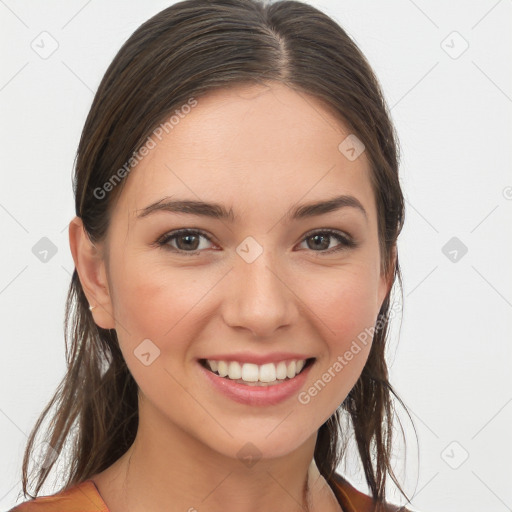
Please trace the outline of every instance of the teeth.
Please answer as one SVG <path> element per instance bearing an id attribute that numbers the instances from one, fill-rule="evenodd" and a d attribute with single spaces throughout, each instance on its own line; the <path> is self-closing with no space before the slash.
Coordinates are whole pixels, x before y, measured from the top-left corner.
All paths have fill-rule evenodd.
<path id="1" fill-rule="evenodd" d="M 221 377 L 224 377 L 228 375 L 228 365 L 227 363 L 223 361 L 219 361 L 218 364 L 218 372 Z"/>
<path id="2" fill-rule="evenodd" d="M 228 378 L 234 379 L 238 379 L 242 378 L 242 368 L 238 362 L 234 361 L 233 361 L 229 363 L 228 367 L 228 371 L 227 375 L 231 377 Z"/>
<path id="3" fill-rule="evenodd" d="M 233 376 L 228 374 L 229 379 L 235 379 L 240 378 L 245 381 L 250 382 L 255 382 L 259 380 L 259 370 L 258 366 L 254 364 L 247 363 L 242 365 L 241 370 L 241 377 Z"/>
<path id="4" fill-rule="evenodd" d="M 286 378 L 287 376 L 287 367 L 285 362 L 280 362 L 277 364 L 276 371 L 276 378 L 282 380 Z"/>
<path id="5" fill-rule="evenodd" d="M 276 380 L 276 367 L 274 363 L 263 364 L 259 369 L 259 380 L 262 382 L 272 382 Z"/>
<path id="6" fill-rule="evenodd" d="M 232 380 L 240 380 L 250 383 L 271 383 L 277 380 L 284 380 L 287 378 L 291 379 L 301 372 L 306 363 L 306 360 L 292 360 L 287 362 L 283 361 L 276 364 L 272 363 L 267 363 L 262 365 L 258 365 L 251 363 L 242 363 L 235 361 L 223 361 L 207 360 L 207 365 L 213 372 L 217 373 L 222 377 L 226 377 Z"/>
<path id="7" fill-rule="evenodd" d="M 289 378 L 293 378 L 296 374 L 296 363 L 295 361 L 291 361 L 289 365 L 287 367 L 287 377 Z"/>

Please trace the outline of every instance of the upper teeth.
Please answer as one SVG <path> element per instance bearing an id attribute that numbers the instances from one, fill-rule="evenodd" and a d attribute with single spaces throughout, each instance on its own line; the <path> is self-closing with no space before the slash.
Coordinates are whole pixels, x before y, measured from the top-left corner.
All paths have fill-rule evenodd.
<path id="1" fill-rule="evenodd" d="M 272 382 L 278 379 L 293 378 L 302 370 L 307 360 L 292 360 L 287 362 L 283 361 L 276 364 L 270 363 L 259 365 L 251 363 L 242 363 L 235 361 L 207 360 L 207 363 L 211 370 L 218 373 L 221 377 L 227 377 L 234 380 L 241 379 L 248 382 Z"/>

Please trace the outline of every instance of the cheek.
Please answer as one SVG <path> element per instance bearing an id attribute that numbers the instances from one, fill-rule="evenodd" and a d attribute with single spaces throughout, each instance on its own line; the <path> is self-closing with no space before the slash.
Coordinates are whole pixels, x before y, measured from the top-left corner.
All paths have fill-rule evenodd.
<path id="1" fill-rule="evenodd" d="M 331 271 L 323 276 L 315 276 L 310 279 L 301 279 L 302 287 L 298 295 L 305 298 L 305 302 L 310 311 L 310 315 L 314 314 L 318 319 L 318 323 L 323 326 L 323 331 L 331 349 L 343 348 L 349 340 L 355 337 L 361 332 L 375 324 L 380 305 L 377 300 L 379 283 L 375 273 L 366 265 L 352 266 L 348 268 L 342 268 L 335 272 Z"/>
<path id="2" fill-rule="evenodd" d="M 120 327 L 118 331 L 126 357 L 133 357 L 133 351 L 144 339 L 149 339 L 164 353 L 172 349 L 173 359 L 176 363 L 185 360 L 185 351 L 190 339 L 194 339 L 194 333 L 200 331 L 203 323 L 207 321 L 208 315 L 204 309 L 208 303 L 205 299 L 219 278 L 216 272 L 199 273 L 192 268 L 174 269 L 160 265 L 159 269 L 147 270 L 147 263 L 142 256 L 128 258 L 115 268 L 112 273 L 115 296 L 113 301 L 116 320 Z"/>
<path id="3" fill-rule="evenodd" d="M 164 328 L 170 329 L 185 305 L 182 299 L 186 299 L 187 288 L 183 288 L 183 279 L 178 272 L 171 277 L 171 272 L 156 272 L 143 257 L 132 254 L 121 261 L 112 269 L 113 285 L 115 290 L 114 307 L 116 319 L 129 332 L 129 336 L 157 337 L 161 335 Z M 164 303 L 166 307 L 164 311 L 163 307 Z"/>
<path id="4" fill-rule="evenodd" d="M 318 361 L 318 367 L 311 379 L 302 404 L 314 399 L 319 408 L 332 412 L 343 401 L 358 379 L 367 360 L 371 347 L 374 329 L 380 306 L 377 301 L 378 281 L 368 267 L 352 267 L 339 272 L 339 276 L 333 278 L 332 274 L 324 280 L 316 278 L 314 289 L 311 282 L 305 283 L 301 295 L 308 298 L 309 313 L 310 318 L 315 318 L 316 336 L 324 341 L 324 351 L 322 356 Z"/>
<path id="5" fill-rule="evenodd" d="M 187 395 L 180 385 L 183 376 L 175 379 L 175 376 L 183 374 L 189 352 L 190 340 L 194 340 L 203 328 L 207 318 L 204 297 L 219 278 L 214 276 L 198 278 L 186 269 L 176 269 L 164 268 L 147 271 L 147 265 L 133 257 L 130 262 L 126 261 L 112 273 L 115 292 L 114 308 L 120 347 L 126 363 L 143 394 L 164 408 L 172 395 L 172 405 L 179 410 L 187 410 Z"/>

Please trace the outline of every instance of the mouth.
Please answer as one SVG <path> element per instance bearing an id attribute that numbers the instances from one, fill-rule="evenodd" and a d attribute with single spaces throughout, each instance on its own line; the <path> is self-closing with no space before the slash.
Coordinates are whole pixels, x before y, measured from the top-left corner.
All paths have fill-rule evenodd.
<path id="1" fill-rule="evenodd" d="M 292 380 L 314 364 L 316 358 L 312 357 L 307 359 L 299 360 L 294 359 L 260 365 L 235 361 L 225 361 L 219 360 L 199 359 L 199 363 L 207 370 L 216 375 L 234 383 L 241 384 L 249 386 L 266 387 L 278 385 L 284 382 Z"/>

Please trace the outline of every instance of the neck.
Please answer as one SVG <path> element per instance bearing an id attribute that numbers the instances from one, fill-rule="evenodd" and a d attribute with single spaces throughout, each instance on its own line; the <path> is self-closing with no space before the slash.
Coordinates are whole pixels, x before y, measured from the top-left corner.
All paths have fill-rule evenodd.
<path id="1" fill-rule="evenodd" d="M 318 470 L 313 458 L 317 433 L 291 453 L 281 457 L 257 459 L 257 447 L 245 444 L 241 453 L 233 457 L 226 456 L 206 445 L 188 433 L 157 418 L 146 414 L 145 421 L 140 417 L 136 439 L 128 451 L 114 464 L 93 478 L 110 512 L 143 512 L 150 510 L 156 512 L 174 510 L 193 512 L 201 510 L 222 510 L 226 512 L 254 512 L 279 508 L 288 512 L 314 512 L 318 510 L 340 510 L 332 492 Z"/>

